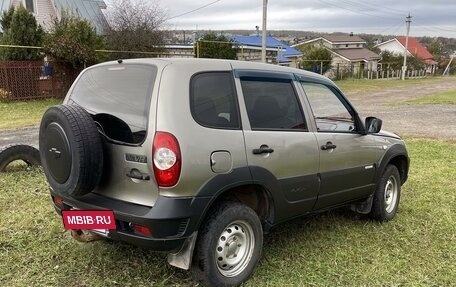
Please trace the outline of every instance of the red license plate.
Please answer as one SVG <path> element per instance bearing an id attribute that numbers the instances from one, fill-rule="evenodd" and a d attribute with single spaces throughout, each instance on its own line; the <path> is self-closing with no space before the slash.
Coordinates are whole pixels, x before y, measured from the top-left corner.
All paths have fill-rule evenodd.
<path id="1" fill-rule="evenodd" d="M 99 230 L 103 230 L 116 229 L 114 214 L 112 210 L 62 210 L 62 216 L 65 229 L 78 229 Z"/>

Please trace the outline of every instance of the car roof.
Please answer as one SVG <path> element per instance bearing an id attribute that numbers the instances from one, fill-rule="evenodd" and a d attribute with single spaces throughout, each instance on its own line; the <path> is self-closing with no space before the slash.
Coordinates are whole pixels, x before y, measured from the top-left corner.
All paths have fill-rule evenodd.
<path id="1" fill-rule="evenodd" d="M 200 58 L 137 58 L 135 59 L 129 59 L 113 61 L 102 63 L 94 66 L 111 65 L 115 63 L 147 64 L 156 65 L 159 69 L 168 65 L 192 64 L 199 65 L 204 64 L 204 62 L 218 63 L 230 64 L 234 70 L 254 70 L 274 72 L 292 73 L 300 76 L 300 79 L 306 79 L 320 82 L 337 87 L 331 80 L 324 76 L 308 71 L 300 69 L 265 63 L 247 61 Z"/>

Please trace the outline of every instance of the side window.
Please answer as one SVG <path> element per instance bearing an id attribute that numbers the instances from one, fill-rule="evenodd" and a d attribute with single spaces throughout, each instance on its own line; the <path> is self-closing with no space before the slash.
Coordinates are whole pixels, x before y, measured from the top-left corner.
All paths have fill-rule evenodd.
<path id="1" fill-rule="evenodd" d="M 203 126 L 214 128 L 240 129 L 240 125 L 239 116 L 232 73 L 230 72 L 208 72 L 195 75 L 191 80 L 190 89 L 190 104 L 192 115 L 196 122 Z"/>
<path id="2" fill-rule="evenodd" d="M 301 82 L 303 88 L 306 94 L 311 106 L 316 123 L 318 131 L 351 132 L 355 130 L 355 123 L 354 119 L 348 110 L 337 96 L 331 89 L 324 85 L 315 83 Z"/>
<path id="3" fill-rule="evenodd" d="M 278 130 L 305 130 L 307 129 L 300 105 L 291 81 L 277 81 L 261 79 L 241 78 L 241 84 L 245 102 L 251 127 L 253 129 Z"/>

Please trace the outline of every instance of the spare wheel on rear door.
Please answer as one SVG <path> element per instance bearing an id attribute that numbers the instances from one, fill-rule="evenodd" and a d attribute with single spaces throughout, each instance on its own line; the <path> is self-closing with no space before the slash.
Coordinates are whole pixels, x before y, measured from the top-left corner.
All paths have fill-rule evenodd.
<path id="1" fill-rule="evenodd" d="M 81 196 L 90 192 L 96 187 L 100 180 L 102 174 L 103 162 L 103 153 L 101 139 L 94 121 L 84 108 L 76 105 L 58 105 L 49 108 L 43 116 L 40 127 L 39 138 L 39 147 L 42 165 L 44 171 L 48 181 L 54 191 L 63 195 L 72 196 Z"/>

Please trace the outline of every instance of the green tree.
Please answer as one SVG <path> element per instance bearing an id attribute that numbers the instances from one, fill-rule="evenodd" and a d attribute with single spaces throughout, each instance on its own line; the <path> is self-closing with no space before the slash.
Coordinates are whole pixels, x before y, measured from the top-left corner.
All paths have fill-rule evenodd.
<path id="1" fill-rule="evenodd" d="M 5 27 L 1 43 L 5 45 L 32 46 L 41 46 L 44 34 L 44 32 L 40 25 L 38 25 L 36 20 L 32 13 L 21 5 L 17 10 L 11 12 L 11 8 L 8 12 L 3 14 L 1 23 L 2 27 Z M 5 60 L 35 60 L 41 57 L 39 49 L 2 48 L 1 50 L 0 57 Z"/>
<path id="2" fill-rule="evenodd" d="M 438 38 L 434 38 L 427 47 L 428 50 L 433 56 L 436 61 L 440 61 L 441 57 L 442 59 L 443 48 L 443 44 Z"/>
<path id="3" fill-rule="evenodd" d="M 232 41 L 222 34 L 217 36 L 214 32 L 209 32 L 204 35 L 196 44 L 195 42 L 197 54 L 196 57 L 203 58 L 229 59 L 237 59 L 237 49 L 233 47 Z"/>
<path id="4" fill-rule="evenodd" d="M 15 9 L 12 5 L 9 9 L 3 12 L 0 21 L 0 25 L 2 30 L 5 31 L 9 29 L 11 24 L 12 19 L 15 11 Z"/>
<path id="5" fill-rule="evenodd" d="M 399 70 L 402 68 L 403 64 L 403 55 L 395 54 L 389 51 L 383 51 L 381 54 L 382 59 L 381 60 L 382 66 L 383 64 L 383 69 L 394 70 Z M 422 60 L 417 57 L 412 56 L 408 56 L 407 59 L 407 65 L 408 69 L 415 70 L 425 69 L 425 64 Z"/>
<path id="6" fill-rule="evenodd" d="M 102 37 L 96 34 L 96 30 L 89 21 L 80 18 L 67 11 L 62 11 L 62 15 L 60 20 L 54 18 L 49 34 L 45 37 L 44 44 L 44 49 L 47 54 L 59 61 L 66 63 L 73 68 L 77 69 L 81 69 L 88 65 L 93 64 L 97 62 L 97 56 L 95 50 L 104 48 L 104 42 Z"/>
<path id="7" fill-rule="evenodd" d="M 300 49 L 303 53 L 302 60 L 300 64 L 302 69 L 312 71 L 323 74 L 327 72 L 331 68 L 332 56 L 331 51 L 323 47 L 311 45 L 312 46 L 305 46 Z"/>

